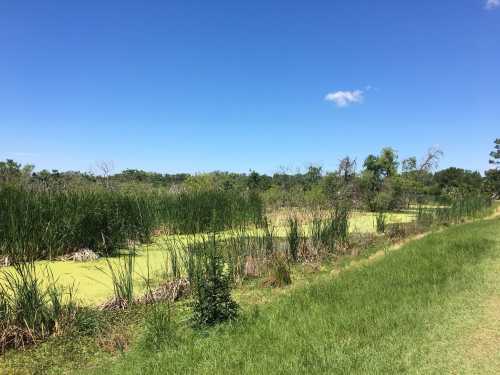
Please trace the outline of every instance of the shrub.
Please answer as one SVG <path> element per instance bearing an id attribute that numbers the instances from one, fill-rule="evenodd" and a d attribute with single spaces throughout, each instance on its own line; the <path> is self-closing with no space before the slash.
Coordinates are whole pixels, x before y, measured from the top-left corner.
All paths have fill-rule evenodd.
<path id="1" fill-rule="evenodd" d="M 86 307 L 80 307 L 75 315 L 73 326 L 75 331 L 80 334 L 89 336 L 97 334 L 103 324 L 101 320 L 100 313 L 97 309 Z"/>
<path id="2" fill-rule="evenodd" d="M 210 240 L 204 239 L 195 246 L 196 252 L 192 254 L 193 280 L 194 301 L 193 306 L 193 320 L 196 326 L 210 326 L 225 321 L 234 319 L 237 317 L 239 306 L 231 297 L 231 288 L 229 275 L 224 270 L 224 264 L 222 256 L 218 251 L 217 243 L 214 234 Z"/>

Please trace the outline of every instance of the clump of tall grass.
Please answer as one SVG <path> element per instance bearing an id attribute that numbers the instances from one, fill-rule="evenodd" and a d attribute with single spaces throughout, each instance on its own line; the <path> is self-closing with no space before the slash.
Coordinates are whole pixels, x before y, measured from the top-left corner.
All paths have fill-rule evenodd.
<path id="1" fill-rule="evenodd" d="M 274 246 L 275 248 L 274 241 L 274 228 L 270 222 L 267 218 L 268 217 L 264 217 L 263 222 L 263 237 L 262 237 L 265 253 L 265 255 L 269 257 L 270 256 L 274 253 Z"/>
<path id="2" fill-rule="evenodd" d="M 255 237 L 251 236 L 245 228 L 241 228 L 229 233 L 228 237 L 221 242 L 221 249 L 223 252 L 225 260 L 227 263 L 228 273 L 231 279 L 231 282 L 236 283 L 241 282 L 246 277 L 245 270 L 246 262 L 249 256 L 255 255 L 257 249 Z"/>
<path id="3" fill-rule="evenodd" d="M 134 300 L 134 277 L 135 259 L 136 255 L 134 251 L 129 251 L 123 256 L 121 256 L 114 262 L 106 257 L 107 266 L 107 270 L 101 268 L 97 268 L 102 272 L 108 275 L 111 279 L 113 287 L 113 298 L 101 306 L 104 309 L 126 308 L 132 304 Z"/>
<path id="4" fill-rule="evenodd" d="M 203 190 L 197 191 L 183 192 L 179 194 L 164 196 L 158 202 L 158 208 L 159 220 L 165 225 L 168 232 L 172 234 L 191 234 L 203 232 L 218 231 L 237 227 L 260 224 L 263 210 L 263 203 L 257 194 L 243 194 L 232 191 L 223 191 Z"/>
<path id="5" fill-rule="evenodd" d="M 490 198 L 480 195 L 475 196 L 466 196 L 454 201 L 449 206 L 431 207 L 418 207 L 416 219 L 417 225 L 424 228 L 428 228 L 434 224 L 443 225 L 454 224 L 462 222 L 467 219 L 481 218 L 491 212 L 492 202 Z"/>
<path id="6" fill-rule="evenodd" d="M 322 218 L 318 216 L 314 216 L 312 219 L 311 223 L 311 227 L 310 240 L 314 249 L 320 249 L 323 245 L 323 222 Z"/>
<path id="7" fill-rule="evenodd" d="M 377 233 L 384 233 L 386 230 L 386 226 L 387 218 L 386 214 L 382 211 L 379 212 L 378 211 L 375 217 L 376 225 L 376 229 Z"/>
<path id="8" fill-rule="evenodd" d="M 349 221 L 350 209 L 345 206 L 337 206 L 332 209 L 328 218 L 326 220 L 319 217 L 314 217 L 312 222 L 311 237 L 311 241 L 314 247 L 332 253 L 340 252 L 347 247 L 349 238 Z"/>
<path id="9" fill-rule="evenodd" d="M 165 303 L 155 303 L 150 306 L 144 320 L 143 331 L 140 344 L 144 349 L 151 351 L 156 351 L 161 349 L 162 347 L 175 345 L 177 338 L 177 327 L 172 315 L 172 310 L 170 302 Z"/>
<path id="10" fill-rule="evenodd" d="M 64 288 L 58 285 L 51 272 L 47 268 L 43 271 L 37 270 L 33 262 L 27 262 L 14 264 L 11 270 L 2 271 L 0 285 L 0 353 L 9 348 L 23 348 L 30 344 L 33 344 L 51 335 L 59 334 L 69 327 L 77 314 L 78 308 L 73 296 L 73 287 Z"/>
<path id="11" fill-rule="evenodd" d="M 290 217 L 288 220 L 288 225 L 287 238 L 289 254 L 291 258 L 294 262 L 297 262 L 300 243 L 301 240 L 300 227 L 297 217 Z"/>
<path id="12" fill-rule="evenodd" d="M 434 223 L 435 219 L 435 210 L 436 209 L 419 206 L 417 209 L 416 220 L 416 225 L 420 228 L 424 229 L 428 228 Z"/>
<path id="13" fill-rule="evenodd" d="M 479 218 L 485 216 L 491 209 L 492 203 L 490 198 L 479 195 L 477 196 L 467 196 L 452 202 L 449 206 L 437 208 L 435 215 L 438 223 L 459 223 L 467 219 Z"/>
<path id="14" fill-rule="evenodd" d="M 264 286 L 277 287 L 282 287 L 288 285 L 292 283 L 290 266 L 288 258 L 284 254 L 280 253 L 275 253 L 269 261 L 268 268 L 269 274 L 268 278 L 264 282 Z"/>

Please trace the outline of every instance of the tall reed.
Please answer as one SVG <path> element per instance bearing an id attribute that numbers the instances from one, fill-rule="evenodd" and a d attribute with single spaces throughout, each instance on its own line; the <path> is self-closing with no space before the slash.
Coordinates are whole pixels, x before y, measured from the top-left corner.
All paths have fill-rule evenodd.
<path id="1" fill-rule="evenodd" d="M 297 217 L 290 217 L 288 220 L 288 225 L 287 238 L 289 254 L 292 260 L 295 262 L 298 260 L 298 254 L 300 242 L 301 241 L 300 226 Z"/>
<path id="2" fill-rule="evenodd" d="M 39 190 L 18 186 L 0 186 L 0 255 L 8 255 L 13 259 L 25 260 L 32 259 L 50 259 L 83 248 L 89 248 L 104 255 L 114 255 L 121 248 L 126 247 L 128 239 L 148 243 L 154 230 L 161 227 L 168 233 L 176 234 L 206 232 L 259 224 L 262 213 L 262 203 L 258 196 L 233 192 L 205 191 L 176 194 L 152 192 L 132 193 L 108 190 L 101 188 L 73 190 Z"/>
<path id="3" fill-rule="evenodd" d="M 41 340 L 50 335 L 60 333 L 74 318 L 77 311 L 77 305 L 73 297 L 73 287 L 61 287 L 48 269 L 38 270 L 33 262 L 16 263 L 11 269 L 2 271 L 0 283 L 0 353 L 11 347 L 23 347 Z"/>

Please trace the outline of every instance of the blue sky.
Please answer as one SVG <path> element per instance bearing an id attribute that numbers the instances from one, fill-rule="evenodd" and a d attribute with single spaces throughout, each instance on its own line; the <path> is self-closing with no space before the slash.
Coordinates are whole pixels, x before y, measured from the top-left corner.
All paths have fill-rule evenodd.
<path id="1" fill-rule="evenodd" d="M 398 150 L 401 158 L 423 154 L 430 146 L 439 145 L 445 154 L 440 167 L 454 165 L 482 171 L 488 167 L 487 158 L 494 139 L 500 137 L 500 0 L 414 1 L 233 1 L 45 1 L 3 1 L 0 5 L 0 159 L 10 158 L 35 164 L 37 168 L 87 170 L 97 161 L 113 161 L 116 170 L 135 168 L 165 172 L 225 170 L 243 172 L 253 169 L 270 174 L 282 167 L 296 169 L 315 162 L 331 170 L 344 155 L 362 159 L 388 145 Z"/>

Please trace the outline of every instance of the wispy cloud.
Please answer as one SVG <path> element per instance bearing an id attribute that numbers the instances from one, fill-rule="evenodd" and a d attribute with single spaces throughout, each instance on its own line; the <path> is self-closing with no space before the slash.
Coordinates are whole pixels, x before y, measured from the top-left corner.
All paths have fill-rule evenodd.
<path id="1" fill-rule="evenodd" d="M 485 6 L 486 9 L 490 10 L 495 8 L 500 7 L 500 0 L 487 0 Z"/>
<path id="2" fill-rule="evenodd" d="M 345 107 L 355 103 L 359 103 L 363 102 L 364 96 L 364 92 L 361 90 L 354 90 L 352 91 L 340 91 L 332 92 L 327 94 L 324 99 L 327 101 L 333 102 L 339 107 Z"/>

